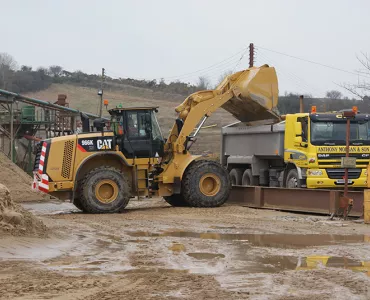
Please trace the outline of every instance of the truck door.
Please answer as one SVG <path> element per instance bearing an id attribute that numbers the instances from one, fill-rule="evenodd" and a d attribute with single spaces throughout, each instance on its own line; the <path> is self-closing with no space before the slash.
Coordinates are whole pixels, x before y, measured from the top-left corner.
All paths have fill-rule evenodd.
<path id="1" fill-rule="evenodd" d="M 302 141 L 303 143 L 307 143 L 308 141 L 308 117 L 298 117 L 297 120 L 298 123 L 299 121 L 302 125 Z"/>

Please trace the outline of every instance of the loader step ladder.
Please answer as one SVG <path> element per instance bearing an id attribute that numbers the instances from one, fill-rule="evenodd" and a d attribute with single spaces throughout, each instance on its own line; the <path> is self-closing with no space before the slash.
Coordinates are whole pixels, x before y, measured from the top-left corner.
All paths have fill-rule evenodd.
<path id="1" fill-rule="evenodd" d="M 136 180 L 135 181 L 138 200 L 141 198 L 139 197 L 145 195 L 145 192 L 148 191 L 148 195 L 150 194 L 149 189 L 149 175 L 147 166 L 141 165 L 135 165 L 135 174 L 136 174 L 135 178 Z"/>

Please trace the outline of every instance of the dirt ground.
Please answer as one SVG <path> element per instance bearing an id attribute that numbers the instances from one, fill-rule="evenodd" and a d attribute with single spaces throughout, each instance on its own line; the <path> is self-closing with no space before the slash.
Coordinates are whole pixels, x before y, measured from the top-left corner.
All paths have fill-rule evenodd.
<path id="1" fill-rule="evenodd" d="M 131 201 L 125 213 L 110 215 L 90 215 L 81 213 L 69 203 L 54 202 L 34 203 L 24 203 L 24 207 L 40 217 L 49 230 L 47 238 L 22 236 L 2 236 L 0 246 L 0 299 L 370 299 L 370 226 L 352 221 L 328 221 L 327 217 L 254 209 L 229 205 L 218 208 L 206 209 L 169 207 L 162 199 Z"/>

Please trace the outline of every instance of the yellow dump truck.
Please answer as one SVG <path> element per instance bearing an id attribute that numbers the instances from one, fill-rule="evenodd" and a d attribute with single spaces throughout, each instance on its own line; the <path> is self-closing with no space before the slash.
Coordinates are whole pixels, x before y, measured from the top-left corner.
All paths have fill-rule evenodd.
<path id="1" fill-rule="evenodd" d="M 287 114 L 284 121 L 271 125 L 248 126 L 243 122 L 238 122 L 222 128 L 221 164 L 229 169 L 232 185 L 247 185 L 295 188 L 303 187 L 312 188 L 336 188 L 343 187 L 345 170 L 341 166 L 341 158 L 345 156 L 346 134 L 346 121 L 343 117 L 342 112 L 326 113 L 318 113 L 314 110 L 310 113 Z M 348 169 L 349 187 L 356 188 L 365 188 L 367 184 L 367 168 L 370 157 L 369 115 L 357 113 L 350 123 L 350 157 L 356 158 L 356 168 Z"/>

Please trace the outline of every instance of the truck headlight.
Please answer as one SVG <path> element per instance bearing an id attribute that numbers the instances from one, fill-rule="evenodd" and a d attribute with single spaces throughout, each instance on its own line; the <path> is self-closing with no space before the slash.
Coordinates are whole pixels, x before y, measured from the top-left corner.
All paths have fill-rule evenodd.
<path id="1" fill-rule="evenodd" d="M 323 174 L 324 173 L 320 170 L 308 170 L 308 175 L 315 176 L 322 176 Z"/>

